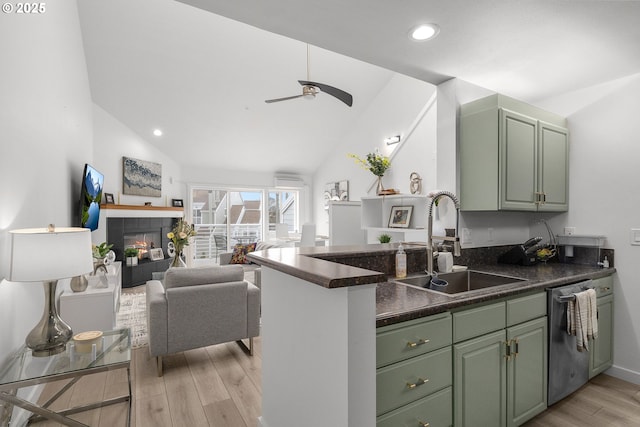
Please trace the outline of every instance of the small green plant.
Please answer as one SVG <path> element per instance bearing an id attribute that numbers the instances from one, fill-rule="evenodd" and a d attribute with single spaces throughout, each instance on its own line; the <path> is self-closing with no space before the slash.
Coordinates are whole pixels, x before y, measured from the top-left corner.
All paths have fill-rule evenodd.
<path id="1" fill-rule="evenodd" d="M 387 234 L 382 234 L 378 236 L 378 239 L 380 243 L 389 243 L 391 240 L 391 236 Z"/>
<path id="2" fill-rule="evenodd" d="M 129 258 L 132 257 L 137 257 L 138 255 L 138 249 L 136 248 L 126 248 L 124 251 L 125 257 Z"/>
<path id="3" fill-rule="evenodd" d="M 103 242 L 98 245 L 92 245 L 92 257 L 101 259 L 105 257 L 113 246 L 113 244 L 107 244 L 107 242 Z"/>

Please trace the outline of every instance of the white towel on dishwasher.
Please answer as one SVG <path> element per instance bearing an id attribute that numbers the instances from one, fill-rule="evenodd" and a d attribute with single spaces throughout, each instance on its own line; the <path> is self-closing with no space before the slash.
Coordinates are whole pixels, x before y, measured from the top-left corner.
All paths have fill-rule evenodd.
<path id="1" fill-rule="evenodd" d="M 576 335 L 576 343 L 578 351 L 588 350 L 588 340 L 597 338 L 598 333 L 597 316 L 597 306 L 596 293 L 594 289 L 590 289 L 575 294 L 575 301 L 569 301 L 567 309 L 567 332 L 572 335 Z"/>

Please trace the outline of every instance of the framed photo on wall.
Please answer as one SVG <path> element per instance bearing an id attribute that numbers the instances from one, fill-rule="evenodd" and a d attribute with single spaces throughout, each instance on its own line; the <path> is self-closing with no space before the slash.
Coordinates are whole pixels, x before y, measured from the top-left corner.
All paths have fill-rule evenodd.
<path id="1" fill-rule="evenodd" d="M 175 207 L 184 207 L 183 203 L 183 199 L 172 199 L 172 206 Z"/>
<path id="2" fill-rule="evenodd" d="M 111 193 L 104 193 L 104 203 L 107 204 L 114 204 L 114 195 Z"/>
<path id="3" fill-rule="evenodd" d="M 408 228 L 410 222 L 413 206 L 392 206 L 391 211 L 389 222 L 389 228 Z"/>

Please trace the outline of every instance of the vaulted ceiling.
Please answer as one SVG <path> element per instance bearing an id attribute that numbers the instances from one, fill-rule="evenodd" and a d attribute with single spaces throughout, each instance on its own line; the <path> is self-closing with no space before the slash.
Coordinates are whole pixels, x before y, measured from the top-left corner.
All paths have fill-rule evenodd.
<path id="1" fill-rule="evenodd" d="M 454 77 L 530 102 L 598 84 L 640 72 L 640 1 L 555 0 L 351 0 L 181 0 L 121 0 L 99 1 L 78 1 L 93 102 L 169 154 L 179 148 L 193 154 L 188 164 L 249 170 L 312 173 L 329 152 L 342 142 L 340 138 L 396 72 L 435 84 Z M 324 93 L 312 101 L 299 99 L 268 105 L 263 100 L 302 93 L 297 80 L 306 79 L 306 43 L 312 44 L 310 79 L 345 89 L 355 97 L 352 109 Z M 408 40 L 407 34 L 414 25 L 426 22 L 438 23 L 442 31 L 434 40 L 419 43 Z M 164 136 L 156 139 L 150 134 L 155 127 L 163 128 Z"/>

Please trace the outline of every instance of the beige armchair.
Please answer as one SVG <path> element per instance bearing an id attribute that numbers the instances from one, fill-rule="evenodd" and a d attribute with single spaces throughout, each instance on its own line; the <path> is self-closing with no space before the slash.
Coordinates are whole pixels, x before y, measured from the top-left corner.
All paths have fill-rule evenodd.
<path id="1" fill-rule="evenodd" d="M 167 271 L 163 282 L 153 280 L 146 283 L 147 327 L 150 355 L 156 358 L 158 376 L 162 376 L 162 356 L 196 348 L 232 341 L 236 341 L 253 356 L 253 338 L 259 335 L 260 301 L 260 290 L 254 285 L 243 280 L 243 268 L 237 265 L 190 268 L 172 268 Z M 250 339 L 248 348 L 241 340 Z"/>

